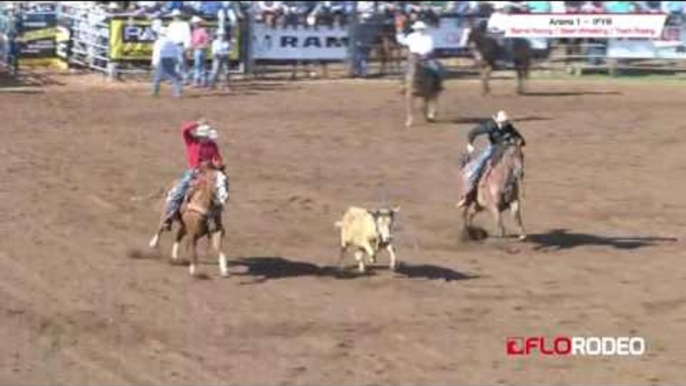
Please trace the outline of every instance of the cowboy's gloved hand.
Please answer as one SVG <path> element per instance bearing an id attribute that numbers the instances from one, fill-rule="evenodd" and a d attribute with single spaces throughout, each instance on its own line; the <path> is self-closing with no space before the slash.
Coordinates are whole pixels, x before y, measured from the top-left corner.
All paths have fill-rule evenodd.
<path id="1" fill-rule="evenodd" d="M 473 145 L 470 143 L 468 143 L 467 146 L 467 152 L 471 154 L 472 153 L 473 153 L 475 149 Z"/>

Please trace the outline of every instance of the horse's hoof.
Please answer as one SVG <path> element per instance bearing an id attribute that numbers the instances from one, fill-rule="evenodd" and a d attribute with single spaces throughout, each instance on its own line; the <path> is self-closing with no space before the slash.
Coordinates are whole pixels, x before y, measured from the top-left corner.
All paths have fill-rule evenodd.
<path id="1" fill-rule="evenodd" d="M 526 241 L 527 239 L 527 235 L 523 234 L 521 235 L 519 235 L 518 238 L 519 241 Z"/>
<path id="2" fill-rule="evenodd" d="M 151 240 L 149 244 L 149 247 L 152 249 L 154 249 L 158 247 L 159 238 L 158 236 L 154 236 Z"/>

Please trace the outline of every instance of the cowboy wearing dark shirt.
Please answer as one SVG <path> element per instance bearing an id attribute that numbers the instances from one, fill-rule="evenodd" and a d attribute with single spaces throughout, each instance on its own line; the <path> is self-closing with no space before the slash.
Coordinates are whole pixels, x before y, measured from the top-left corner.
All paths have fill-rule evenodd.
<path id="1" fill-rule="evenodd" d="M 473 143 L 478 136 L 487 135 L 489 140 L 489 145 L 479 154 L 464 167 L 464 174 L 463 195 L 457 207 L 464 207 L 473 194 L 476 185 L 487 163 L 493 156 L 498 148 L 509 144 L 518 142 L 520 146 L 525 146 L 526 142 L 523 137 L 514 127 L 510 122 L 507 114 L 503 111 L 499 111 L 497 115 L 477 126 L 468 133 L 467 151 L 471 154 L 475 150 Z"/>

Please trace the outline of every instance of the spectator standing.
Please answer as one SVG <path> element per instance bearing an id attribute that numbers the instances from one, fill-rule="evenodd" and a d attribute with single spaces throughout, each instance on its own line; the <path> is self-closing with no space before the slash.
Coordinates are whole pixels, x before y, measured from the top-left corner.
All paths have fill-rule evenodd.
<path id="1" fill-rule="evenodd" d="M 275 28 L 278 17 L 283 13 L 283 6 L 281 1 L 259 1 L 255 3 L 256 5 L 257 16 L 261 19 L 271 28 Z"/>
<path id="2" fill-rule="evenodd" d="M 633 5 L 628 1 L 611 1 L 605 3 L 606 10 L 610 13 L 620 13 L 620 14 L 633 12 Z"/>
<path id="3" fill-rule="evenodd" d="M 212 56 L 213 60 L 212 67 L 212 71 L 210 83 L 210 87 L 214 89 L 221 73 L 221 72 L 225 71 L 225 77 L 224 89 L 229 90 L 229 57 L 231 49 L 231 44 L 229 36 L 226 32 L 219 32 L 212 43 Z"/>
<path id="4" fill-rule="evenodd" d="M 529 12 L 534 13 L 550 13 L 551 11 L 551 5 L 549 1 L 529 1 L 528 0 L 527 5 Z"/>
<path id="5" fill-rule="evenodd" d="M 204 24 L 204 20 L 198 16 L 194 16 L 191 20 L 192 27 L 193 27 L 191 39 L 191 48 L 193 52 L 194 63 L 193 80 L 194 86 L 198 87 L 205 86 L 205 70 L 206 54 L 209 43 L 209 36 L 206 28 Z"/>
<path id="6" fill-rule="evenodd" d="M 603 13 L 604 9 L 603 5 L 601 1 L 586 1 L 580 8 L 581 12 L 586 13 Z"/>
<path id="7" fill-rule="evenodd" d="M 175 11 L 181 11 L 183 7 L 183 1 L 165 1 L 163 7 L 162 7 L 164 12 L 167 13 L 172 13 Z"/>
<path id="8" fill-rule="evenodd" d="M 160 86 L 161 82 L 166 79 L 171 81 L 175 87 L 175 91 L 174 95 L 179 98 L 182 94 L 182 80 L 180 76 L 177 72 L 178 50 L 177 44 L 168 38 L 168 32 L 166 28 L 161 28 L 153 47 L 152 64 L 154 70 L 153 93 L 155 97 L 159 96 Z"/>
<path id="9" fill-rule="evenodd" d="M 558 1 L 552 1 L 550 5 L 551 5 L 551 12 L 554 13 L 565 13 L 566 11 L 566 6 L 564 2 Z"/>
<path id="10" fill-rule="evenodd" d="M 179 49 L 178 52 L 179 57 L 178 60 L 178 71 L 183 80 L 186 81 L 188 77 L 188 72 L 186 64 L 186 53 L 190 50 L 191 40 L 191 28 L 189 23 L 182 18 L 182 12 L 176 8 L 172 13 L 173 21 L 169 24 L 167 32 L 167 37 L 177 45 Z"/>
<path id="11" fill-rule="evenodd" d="M 673 15 L 683 15 L 684 11 L 685 5 L 683 1 L 662 1 L 662 11 L 668 14 Z"/>

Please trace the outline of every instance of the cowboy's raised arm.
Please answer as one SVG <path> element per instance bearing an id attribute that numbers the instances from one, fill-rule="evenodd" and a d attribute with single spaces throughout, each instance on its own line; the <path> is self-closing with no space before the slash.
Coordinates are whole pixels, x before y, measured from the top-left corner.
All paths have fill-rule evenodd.
<path id="1" fill-rule="evenodd" d="M 197 141 L 198 140 L 194 137 L 194 133 L 195 129 L 200 125 L 197 121 L 189 121 L 191 122 L 187 122 L 182 125 L 182 132 L 184 140 L 185 143 L 188 144 L 192 143 Z"/>

